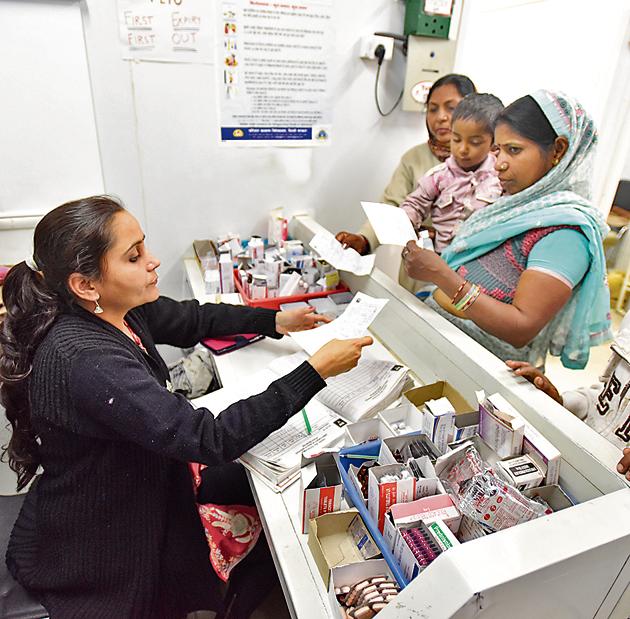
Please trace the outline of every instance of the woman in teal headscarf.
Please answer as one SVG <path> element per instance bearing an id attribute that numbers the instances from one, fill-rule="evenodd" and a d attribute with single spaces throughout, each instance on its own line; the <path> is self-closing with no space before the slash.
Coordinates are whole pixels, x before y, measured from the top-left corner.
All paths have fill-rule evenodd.
<path id="1" fill-rule="evenodd" d="M 566 367 L 578 369 L 587 365 L 590 347 L 610 338 L 609 298 L 602 241 L 608 229 L 602 215 L 590 201 L 591 162 L 597 137 L 593 121 L 576 101 L 562 94 L 542 90 L 511 103 L 498 118 L 495 136 L 497 160 L 496 166 L 505 194 L 493 204 L 473 214 L 461 227 L 451 246 L 440 257 L 410 242 L 403 252 L 405 268 L 412 278 L 434 282 L 438 288 L 428 304 L 502 359 L 524 360 L 539 366 L 543 365 L 547 352 L 559 356 Z"/>

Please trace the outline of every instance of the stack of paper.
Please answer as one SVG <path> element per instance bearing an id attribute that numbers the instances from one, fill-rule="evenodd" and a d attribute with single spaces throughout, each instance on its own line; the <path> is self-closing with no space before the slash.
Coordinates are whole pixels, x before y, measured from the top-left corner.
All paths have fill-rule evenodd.
<path id="1" fill-rule="evenodd" d="M 372 417 L 389 406 L 399 398 L 409 382 L 408 368 L 393 361 L 376 360 L 362 357 L 357 367 L 344 374 L 328 379 L 326 388 L 319 392 L 314 398 L 349 421 L 355 422 L 361 419 Z M 287 374 L 307 359 L 307 354 L 301 352 L 276 359 L 269 368 L 279 374 Z"/>
<path id="2" fill-rule="evenodd" d="M 311 431 L 309 435 L 303 415 L 299 413 L 293 416 L 287 423 L 249 451 L 241 456 L 240 461 L 251 470 L 259 475 L 272 489 L 279 492 L 298 479 L 302 453 L 316 453 L 336 443 L 341 439 L 346 422 L 317 400 L 311 400 L 305 409 Z M 279 375 L 270 370 L 263 370 L 253 376 L 249 377 L 247 385 L 241 384 L 232 388 L 224 388 L 196 399 L 192 402 L 195 407 L 206 407 L 216 416 L 233 403 L 264 391 L 272 381 L 279 379 Z"/>

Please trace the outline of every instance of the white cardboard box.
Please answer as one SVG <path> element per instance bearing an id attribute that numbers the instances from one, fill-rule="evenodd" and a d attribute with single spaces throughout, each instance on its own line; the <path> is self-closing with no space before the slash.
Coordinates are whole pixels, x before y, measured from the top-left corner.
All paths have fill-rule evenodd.
<path id="1" fill-rule="evenodd" d="M 389 427 L 393 434 L 399 435 L 415 431 L 421 431 L 423 426 L 423 414 L 412 404 L 408 400 L 404 400 L 402 404 L 393 408 L 383 411 L 378 414 L 378 418 L 382 419 L 385 424 Z"/>
<path id="2" fill-rule="evenodd" d="M 479 421 L 479 433 L 483 440 L 502 458 L 520 455 L 522 450 L 525 422 L 517 411 L 499 394 L 494 394 L 485 398 L 479 405 L 480 416 Z"/>
<path id="3" fill-rule="evenodd" d="M 372 418 L 353 423 L 346 426 L 344 436 L 344 446 L 350 446 L 376 439 L 382 439 L 394 436 L 392 431 L 380 418 Z"/>
<path id="4" fill-rule="evenodd" d="M 373 467 L 369 469 L 368 495 L 368 508 L 371 516 L 377 524 L 380 531 L 383 531 L 385 513 L 393 504 L 410 502 L 414 500 L 416 488 L 416 479 L 410 474 L 410 478 L 389 482 L 381 482 L 381 477 L 398 473 L 403 470 L 407 470 L 406 466 L 398 464 L 391 464 L 382 466 Z"/>
<path id="5" fill-rule="evenodd" d="M 455 419 L 456 413 L 455 408 L 445 395 L 439 398 L 427 400 L 424 405 L 423 416 L 423 432 L 431 437 L 436 446 L 441 453 L 446 453 L 449 441 L 453 438 L 455 427 Z"/>
<path id="6" fill-rule="evenodd" d="M 339 511 L 341 507 L 343 485 L 338 467 L 332 453 L 326 453 L 310 458 L 302 458 L 300 499 L 300 518 L 303 534 L 308 533 L 309 521 L 314 518 L 327 513 Z M 329 485 L 318 487 L 317 477 L 324 474 Z"/>
<path id="7" fill-rule="evenodd" d="M 547 470 L 544 482 L 546 486 L 558 484 L 560 471 L 561 455 L 559 451 L 543 436 L 534 428 L 529 424 L 525 424 L 522 453 L 531 455 L 535 460 L 538 459 L 546 466 Z"/>

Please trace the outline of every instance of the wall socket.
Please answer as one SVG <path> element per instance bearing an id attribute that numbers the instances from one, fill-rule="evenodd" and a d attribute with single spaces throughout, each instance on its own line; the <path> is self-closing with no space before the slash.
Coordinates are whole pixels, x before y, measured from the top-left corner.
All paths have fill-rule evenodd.
<path id="1" fill-rule="evenodd" d="M 384 60 L 391 60 L 393 56 L 394 44 L 394 38 L 375 35 L 362 36 L 360 40 L 360 57 L 364 59 L 369 59 L 373 60 L 377 58 L 374 53 L 378 45 L 383 45 L 385 49 L 385 53 Z"/>

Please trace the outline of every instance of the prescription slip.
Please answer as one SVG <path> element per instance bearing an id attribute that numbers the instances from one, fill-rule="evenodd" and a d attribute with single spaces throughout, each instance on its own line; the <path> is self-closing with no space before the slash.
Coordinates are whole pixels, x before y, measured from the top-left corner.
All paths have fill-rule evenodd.
<path id="1" fill-rule="evenodd" d="M 308 539 L 308 544 L 325 586 L 328 585 L 330 569 L 336 566 L 366 561 L 363 556 L 349 529 L 358 515 L 358 511 L 354 509 L 326 514 L 312 520 L 309 528 Z"/>
<path id="2" fill-rule="evenodd" d="M 366 202 L 361 202 L 362 207 L 380 243 L 384 245 L 390 244 L 404 247 L 411 240 L 417 240 L 417 236 L 410 220 L 406 213 L 401 208 L 386 204 Z"/>
<path id="3" fill-rule="evenodd" d="M 291 332 L 290 334 L 294 341 L 311 356 L 324 345 L 334 339 L 350 339 L 357 338 L 367 335 L 368 328 L 376 317 L 387 303 L 388 299 L 375 299 L 358 291 L 345 311 L 340 317 L 317 328 L 304 331 Z"/>
<path id="4" fill-rule="evenodd" d="M 319 254 L 320 257 L 337 269 L 350 272 L 361 276 L 370 274 L 374 266 L 375 258 L 375 254 L 370 254 L 362 257 L 357 251 L 348 247 L 344 247 L 329 231 L 319 231 L 311 240 L 309 244 L 312 249 Z"/>
<path id="5" fill-rule="evenodd" d="M 302 458 L 301 474 L 300 509 L 300 520 L 302 524 L 302 533 L 308 533 L 310 520 L 324 514 L 339 511 L 341 507 L 343 484 L 333 453 L 325 453 L 311 458 Z M 326 482 L 322 487 L 322 482 Z"/>

